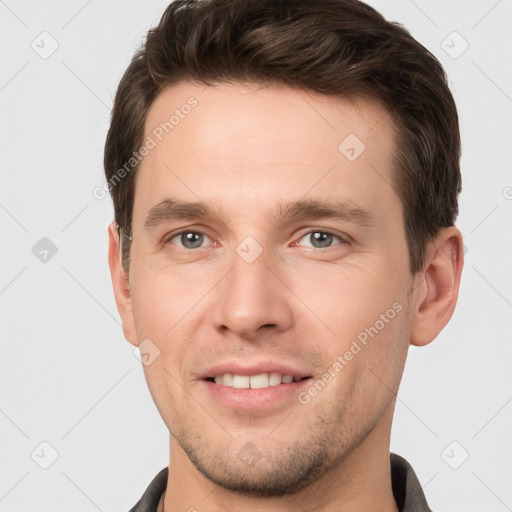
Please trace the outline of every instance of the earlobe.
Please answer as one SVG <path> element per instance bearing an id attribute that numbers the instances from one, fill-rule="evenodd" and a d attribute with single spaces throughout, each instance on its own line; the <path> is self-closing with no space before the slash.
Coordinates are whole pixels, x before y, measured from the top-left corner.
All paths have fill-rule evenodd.
<path id="1" fill-rule="evenodd" d="M 423 346 L 433 341 L 447 324 L 454 312 L 457 300 L 463 266 L 463 248 L 462 235 L 456 227 L 444 228 L 433 241 L 429 244 L 426 252 L 425 267 L 419 274 L 412 301 L 414 306 L 411 330 L 411 344 L 417 346 Z"/>
<path id="2" fill-rule="evenodd" d="M 133 311 L 131 294 L 127 276 L 122 264 L 120 240 L 118 227 L 114 220 L 108 227 L 109 243 L 109 251 L 108 258 L 113 288 L 117 308 L 122 320 L 124 337 L 132 344 L 136 346 L 138 345 L 135 328 Z"/>

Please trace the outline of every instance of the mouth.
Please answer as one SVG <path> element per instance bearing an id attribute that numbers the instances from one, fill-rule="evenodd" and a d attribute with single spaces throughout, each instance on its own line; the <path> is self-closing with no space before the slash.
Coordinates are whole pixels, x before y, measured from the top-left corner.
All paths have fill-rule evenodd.
<path id="1" fill-rule="evenodd" d="M 304 376 L 288 374 L 284 374 L 277 372 L 261 373 L 250 375 L 243 375 L 228 373 L 219 374 L 211 377 L 206 377 L 205 380 L 220 386 L 237 389 L 263 389 L 296 383 L 311 379 L 311 376 Z"/>
<path id="2" fill-rule="evenodd" d="M 197 373 L 197 380 L 203 384 L 202 388 L 209 397 L 229 411 L 234 410 L 259 411 L 263 414 L 272 414 L 276 412 L 282 412 L 282 408 L 292 406 L 297 400 L 297 395 L 306 387 L 310 385 L 314 375 L 310 369 L 304 368 L 304 363 L 293 361 L 287 362 L 268 359 L 264 360 L 252 361 L 231 360 L 217 363 Z"/>

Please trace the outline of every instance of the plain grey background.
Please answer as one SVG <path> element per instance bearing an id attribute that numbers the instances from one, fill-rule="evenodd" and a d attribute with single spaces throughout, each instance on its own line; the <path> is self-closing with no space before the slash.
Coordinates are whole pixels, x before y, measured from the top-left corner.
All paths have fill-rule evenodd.
<path id="1" fill-rule="evenodd" d="M 156 473 L 168 463 L 168 433 L 150 397 L 140 363 L 123 335 L 113 296 L 107 262 L 107 226 L 114 214 L 110 198 L 96 199 L 92 191 L 103 184 L 102 153 L 113 98 L 119 79 L 149 26 L 156 24 L 168 2 L 162 1 L 0 1 L 0 43 L 1 165 L 0 220 L 2 237 L 0 275 L 1 338 L 0 369 L 0 512 L 126 511 L 133 506 Z M 371 4 L 389 18 L 404 24 L 445 65 L 459 110 L 463 145 L 463 188 L 458 225 L 463 232 L 467 252 L 458 307 L 451 322 L 434 343 L 424 348 L 411 348 L 397 401 L 391 448 L 411 461 L 434 511 L 497 512 L 512 510 L 512 388 L 511 384 L 512 274 L 510 268 L 512 243 L 511 216 L 512 212 L 511 137 L 512 91 L 511 0 L 452 1 L 440 0 L 371 0 Z"/>

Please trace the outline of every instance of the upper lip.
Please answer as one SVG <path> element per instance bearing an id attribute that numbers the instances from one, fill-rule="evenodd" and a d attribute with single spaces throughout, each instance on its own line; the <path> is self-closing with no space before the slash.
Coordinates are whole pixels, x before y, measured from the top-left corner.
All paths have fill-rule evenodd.
<path id="1" fill-rule="evenodd" d="M 199 372 L 198 377 L 201 379 L 213 378 L 216 376 L 228 373 L 235 375 L 240 375 L 251 376 L 266 373 L 279 373 L 283 375 L 291 375 L 300 379 L 306 377 L 310 377 L 311 373 L 303 370 L 294 365 L 282 363 L 278 363 L 271 361 L 249 362 L 244 364 L 239 361 L 227 361 L 212 366 L 203 371 Z"/>

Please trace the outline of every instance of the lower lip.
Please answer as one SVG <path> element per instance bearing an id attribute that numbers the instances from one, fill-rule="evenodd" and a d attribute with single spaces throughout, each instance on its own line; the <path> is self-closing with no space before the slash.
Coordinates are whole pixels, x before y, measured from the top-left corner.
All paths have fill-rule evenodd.
<path id="1" fill-rule="evenodd" d="M 204 380 L 202 381 L 209 393 L 218 401 L 230 408 L 246 410 L 261 409 L 275 405 L 286 400 L 297 400 L 298 393 L 304 388 L 311 385 L 311 379 L 306 379 L 301 381 L 267 387 L 262 389 L 236 388 L 220 385 L 210 381 Z"/>

